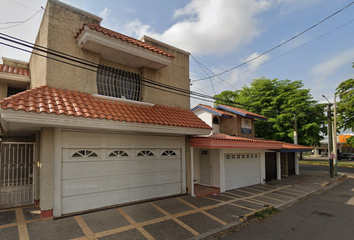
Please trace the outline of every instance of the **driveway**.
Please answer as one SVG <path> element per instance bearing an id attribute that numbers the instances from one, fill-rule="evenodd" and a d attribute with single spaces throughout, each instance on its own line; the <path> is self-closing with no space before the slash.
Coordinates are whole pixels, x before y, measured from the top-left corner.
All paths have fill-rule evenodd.
<path id="1" fill-rule="evenodd" d="M 0 238 L 9 240 L 14 239 L 62 240 L 73 239 L 81 240 L 90 239 L 178 239 L 201 238 L 238 224 L 240 218 L 248 215 L 267 206 L 280 207 L 298 199 L 322 188 L 332 181 L 325 172 L 312 171 L 298 176 L 292 176 L 282 180 L 235 189 L 218 195 L 199 198 L 194 198 L 188 195 L 142 203 L 99 211 L 53 220 L 43 220 L 39 218 L 39 209 L 33 206 L 13 209 L 0 210 Z"/>

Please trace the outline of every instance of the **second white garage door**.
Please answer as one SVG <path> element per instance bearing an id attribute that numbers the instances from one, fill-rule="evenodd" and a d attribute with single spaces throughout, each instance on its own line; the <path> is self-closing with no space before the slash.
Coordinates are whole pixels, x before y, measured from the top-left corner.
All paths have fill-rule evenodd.
<path id="1" fill-rule="evenodd" d="M 246 186 L 257 184 L 261 182 L 261 174 L 260 161 L 259 154 L 250 154 L 225 154 L 225 190 L 229 190 Z"/>
<path id="2" fill-rule="evenodd" d="M 72 132 L 63 132 L 62 139 L 63 146 L 62 153 L 62 214 L 65 214 L 98 208 L 118 204 L 171 195 L 180 194 L 182 190 L 181 177 L 181 154 L 182 142 L 181 137 L 175 137 L 131 135 L 107 134 Z"/>

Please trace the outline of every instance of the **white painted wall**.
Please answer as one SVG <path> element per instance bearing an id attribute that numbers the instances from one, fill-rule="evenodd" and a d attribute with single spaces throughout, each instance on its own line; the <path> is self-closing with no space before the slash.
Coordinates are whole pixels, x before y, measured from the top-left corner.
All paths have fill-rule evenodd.
<path id="1" fill-rule="evenodd" d="M 220 150 L 218 149 L 212 149 L 210 150 L 211 154 L 212 174 L 212 180 L 211 185 L 215 187 L 220 187 L 220 165 L 219 154 Z"/>
<path id="2" fill-rule="evenodd" d="M 212 114 L 202 109 L 197 109 L 199 110 L 194 111 L 195 114 L 206 123 L 211 127 L 212 127 Z"/>

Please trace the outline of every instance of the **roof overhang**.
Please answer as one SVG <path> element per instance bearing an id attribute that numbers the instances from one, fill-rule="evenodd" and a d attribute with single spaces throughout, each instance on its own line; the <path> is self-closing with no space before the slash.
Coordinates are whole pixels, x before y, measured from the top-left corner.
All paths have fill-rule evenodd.
<path id="1" fill-rule="evenodd" d="M 96 119 L 63 115 L 17 111 L 0 109 L 1 121 L 1 125 L 4 133 L 6 134 L 14 132 L 20 132 L 23 134 L 28 134 L 39 130 L 43 127 L 61 127 L 77 129 L 104 130 L 130 132 L 155 133 L 175 134 L 186 135 L 208 135 L 212 131 L 209 129 L 205 129 L 181 127 L 151 124 L 124 122 L 102 119 Z"/>
<path id="2" fill-rule="evenodd" d="M 206 111 L 210 113 L 215 115 L 220 116 L 231 118 L 232 116 L 229 115 L 225 113 L 226 114 L 222 114 L 218 112 L 214 111 L 211 109 L 198 105 L 190 110 L 193 112 L 199 109 L 201 109 Z"/>
<path id="3" fill-rule="evenodd" d="M 104 34 L 88 27 L 89 26 L 84 26 L 84 28 L 80 34 L 77 39 L 79 47 L 100 54 L 101 58 L 105 59 L 125 65 L 134 67 L 138 68 L 143 67 L 147 67 L 158 70 L 170 64 L 172 60 L 170 57 L 162 55 L 147 49 L 142 48 L 138 46 Z"/>
<path id="4" fill-rule="evenodd" d="M 28 76 L 19 75 L 15 74 L 9 73 L 0 72 L 0 82 L 3 83 L 9 84 L 12 87 L 20 88 L 22 87 L 26 88 L 27 86 L 30 82 L 30 77 Z"/>
<path id="5" fill-rule="evenodd" d="M 219 140 L 207 138 L 202 138 L 198 137 L 196 138 L 191 138 L 190 141 L 190 145 L 193 147 L 203 148 L 218 149 L 266 149 L 264 150 L 273 149 L 282 149 L 282 145 L 278 143 L 270 142 L 255 142 L 241 141 Z"/>
<path id="6" fill-rule="evenodd" d="M 221 109 L 229 111 L 238 115 L 239 115 L 250 118 L 262 120 L 266 121 L 269 119 L 265 118 L 264 118 L 248 114 L 237 111 L 233 109 L 228 108 L 224 106 L 221 105 L 216 107 L 217 109 Z"/>
<path id="7" fill-rule="evenodd" d="M 312 150 L 312 148 L 310 149 L 281 149 L 279 150 L 269 149 L 274 151 L 277 152 L 283 153 L 296 152 L 308 152 Z"/>

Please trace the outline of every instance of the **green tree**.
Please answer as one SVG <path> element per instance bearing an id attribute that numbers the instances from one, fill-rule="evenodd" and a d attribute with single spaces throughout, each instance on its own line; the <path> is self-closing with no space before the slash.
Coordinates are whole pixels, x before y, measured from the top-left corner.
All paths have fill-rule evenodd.
<path id="1" fill-rule="evenodd" d="M 310 146 L 318 146 L 322 137 L 319 133 L 327 131 L 323 124 L 326 119 L 324 112 L 324 104 L 320 104 L 312 98 L 309 89 L 303 89 L 303 85 L 302 81 L 297 81 L 270 79 L 263 77 L 258 79 L 254 79 L 249 86 L 244 86 L 241 90 L 231 91 L 224 91 L 214 97 L 217 99 L 215 105 L 235 103 L 237 107 L 268 117 L 268 121 L 259 120 L 255 122 L 256 136 L 260 138 L 287 142 L 292 143 L 294 135 L 294 117 L 296 116 L 297 123 L 298 141 L 299 144 Z"/>
<path id="2" fill-rule="evenodd" d="M 354 147 L 354 136 L 352 136 L 346 139 L 346 144 L 350 147 Z"/>
<path id="3" fill-rule="evenodd" d="M 337 105 L 338 119 L 337 118 L 339 128 L 340 128 L 344 130 L 349 129 L 353 131 L 354 131 L 354 79 L 349 79 L 345 81 L 341 83 L 340 83 L 336 90 L 336 94 L 339 96 L 340 100 Z M 353 63 L 353 67 L 354 69 L 354 65 Z"/>

